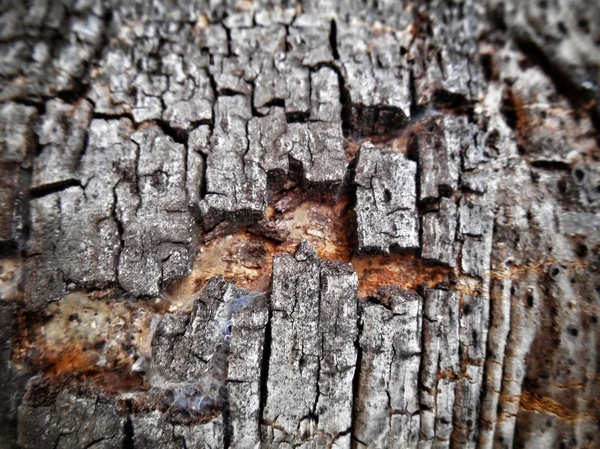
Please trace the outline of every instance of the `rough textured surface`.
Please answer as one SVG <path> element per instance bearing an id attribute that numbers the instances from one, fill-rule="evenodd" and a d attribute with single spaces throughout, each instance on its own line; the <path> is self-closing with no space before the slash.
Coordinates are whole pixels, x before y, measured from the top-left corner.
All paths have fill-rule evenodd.
<path id="1" fill-rule="evenodd" d="M 456 385 L 459 372 L 459 322 L 458 299 L 456 294 L 439 290 L 425 290 L 424 295 L 423 322 L 423 344 L 422 367 L 420 374 L 420 382 L 419 397 L 421 420 L 419 447 L 449 447 L 453 424 L 453 413 L 456 394 Z"/>
<path id="2" fill-rule="evenodd" d="M 263 417 L 264 440 L 269 447 L 285 447 L 285 443 L 293 445 L 303 441 L 312 441 L 316 444 L 333 444 L 337 447 L 350 447 L 350 440 L 347 436 L 352 424 L 352 408 L 353 404 L 352 385 L 356 363 L 356 350 L 354 343 L 358 333 L 357 322 L 357 277 L 348 265 L 338 262 L 322 262 L 317 259 L 314 248 L 304 240 L 294 256 L 284 255 L 274 260 L 272 296 L 273 317 L 271 323 L 272 340 L 266 389 L 267 395 Z"/>
<path id="3" fill-rule="evenodd" d="M 454 267 L 456 258 L 455 251 L 455 247 L 457 220 L 456 218 L 457 212 L 456 205 L 449 199 L 443 198 L 440 202 L 440 206 L 439 211 L 424 214 L 422 218 L 422 247 L 421 256 L 425 259 L 448 265 Z"/>
<path id="4" fill-rule="evenodd" d="M 381 297 L 389 300 L 389 308 L 376 304 L 367 304 L 362 308 L 361 321 L 362 331 L 359 343 L 362 350 L 358 391 L 359 401 L 357 405 L 356 425 L 354 435 L 359 447 L 397 447 L 418 448 L 420 425 L 418 388 L 419 380 L 419 368 L 421 361 L 421 339 L 423 304 L 422 298 L 416 293 L 391 289 L 387 291 L 381 291 Z"/>
<path id="5" fill-rule="evenodd" d="M 11 363 L 11 355 L 16 329 L 16 307 L 12 304 L 2 301 L 0 304 L 0 327 L 1 331 L 0 360 L 0 430 L 7 441 L 14 439 L 16 433 L 15 429 L 18 401 L 19 388 L 13 367 Z"/>
<path id="6" fill-rule="evenodd" d="M 33 128 L 37 119 L 37 112 L 35 108 L 8 102 L 2 104 L 0 108 L 0 171 L 1 175 L 0 188 L 0 247 L 12 250 L 23 245 L 23 235 L 25 231 L 29 195 L 28 186 L 30 176 L 27 171 L 31 163 L 31 159 L 36 146 Z"/>
<path id="7" fill-rule="evenodd" d="M 422 124 L 417 135 L 416 144 L 418 155 L 420 186 L 419 184 L 419 201 L 429 201 L 444 196 L 450 196 L 458 187 L 460 163 L 460 155 L 463 151 L 468 158 L 475 143 L 472 134 L 474 127 L 469 126 L 465 117 L 442 116 L 430 118 Z"/>
<path id="8" fill-rule="evenodd" d="M 600 217 L 599 108 L 600 39 L 595 2 L 573 1 L 285 1 L 127 0 L 7 1 L 0 10 L 0 446 L 11 448 L 368 448 L 595 448 L 599 446 L 600 399 L 598 353 Z"/>
<path id="9" fill-rule="evenodd" d="M 409 62 L 403 55 L 410 44 L 411 34 L 408 30 L 380 27 L 362 27 L 359 20 L 355 19 L 347 23 L 339 23 L 336 36 L 340 61 L 351 110 L 350 132 L 361 135 L 376 135 L 400 128 L 411 118 L 411 95 Z"/>
<path id="10" fill-rule="evenodd" d="M 43 391 L 36 391 L 35 377 L 23 403 L 19 408 L 18 435 L 17 443 L 20 447 L 27 448 L 52 447 L 67 449 L 73 447 L 113 448 L 123 445 L 124 437 L 124 421 L 117 413 L 113 404 L 94 396 L 83 395 L 65 390 L 59 393 L 55 397 L 43 398 Z"/>
<path id="11" fill-rule="evenodd" d="M 365 143 L 361 147 L 355 172 L 354 182 L 357 186 L 355 207 L 357 234 L 357 250 L 359 254 L 408 250 L 418 248 L 419 225 L 416 210 L 416 189 L 415 184 L 416 164 L 400 153 L 394 153 L 384 149 L 375 149 L 371 143 Z"/>

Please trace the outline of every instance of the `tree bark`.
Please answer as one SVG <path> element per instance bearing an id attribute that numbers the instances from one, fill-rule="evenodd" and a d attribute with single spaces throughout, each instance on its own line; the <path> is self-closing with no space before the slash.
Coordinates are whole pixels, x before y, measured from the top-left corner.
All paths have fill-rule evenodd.
<path id="1" fill-rule="evenodd" d="M 600 51 L 599 4 L 582 1 L 328 1 L 281 2 L 179 1 L 8 1 L 0 7 L 0 448 L 479 448 L 600 447 L 599 309 L 600 301 Z"/>

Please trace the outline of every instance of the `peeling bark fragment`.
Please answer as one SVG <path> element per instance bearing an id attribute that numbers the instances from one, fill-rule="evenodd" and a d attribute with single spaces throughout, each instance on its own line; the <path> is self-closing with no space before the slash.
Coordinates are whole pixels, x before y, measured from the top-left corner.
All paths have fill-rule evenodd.
<path id="1" fill-rule="evenodd" d="M 90 125 L 87 151 L 83 156 L 77 173 L 78 185 L 36 200 L 39 205 L 32 214 L 32 243 L 28 251 L 32 257 L 27 261 L 30 267 L 47 267 L 29 271 L 29 287 L 33 304 L 58 299 L 65 291 L 66 283 L 92 287 L 106 287 L 117 282 L 129 292 L 138 295 L 158 295 L 161 283 L 188 274 L 194 254 L 195 225 L 188 212 L 185 188 L 185 148 L 164 135 L 156 126 L 134 134 L 130 120 L 122 119 L 117 121 L 93 120 Z"/>
<path id="2" fill-rule="evenodd" d="M 358 317 L 357 300 L 358 279 L 350 264 L 328 261 L 321 261 L 321 291 L 319 317 L 319 329 L 321 336 L 323 354 L 320 362 L 318 384 L 318 397 L 315 412 L 318 417 L 318 429 L 328 435 L 332 435 L 335 439 L 340 433 L 349 431 L 352 424 L 352 414 L 353 398 L 352 387 L 357 357 L 356 347 L 352 344 L 356 339 L 358 334 L 357 321 Z M 338 441 L 337 447 L 342 447 Z"/>
<path id="3" fill-rule="evenodd" d="M 246 165 L 244 156 L 248 149 L 247 123 L 252 116 L 247 98 L 241 96 L 219 97 L 215 109 L 215 128 L 211 139 L 212 149 L 206 160 L 206 194 L 200 205 L 204 229 L 211 229 L 226 218 L 234 219 L 238 216 L 250 219 L 254 217 L 261 218 L 264 206 L 264 199 L 266 183 L 266 177 L 264 171 L 254 163 Z"/>
<path id="4" fill-rule="evenodd" d="M 100 184 L 101 178 L 89 182 L 85 190 L 80 187 L 71 187 L 59 193 L 60 227 L 61 235 L 57 242 L 55 255 L 65 281 L 85 285 L 101 287 L 109 285 L 115 281 L 115 269 L 118 257 L 120 244 L 118 227 L 114 219 L 111 215 L 114 199 L 111 189 L 116 183 L 117 179 L 112 180 L 115 184 Z"/>
<path id="5" fill-rule="evenodd" d="M 156 412 L 132 415 L 135 447 L 177 447 L 180 439 L 189 447 L 222 447 L 225 440 L 235 447 L 253 448 L 260 443 L 260 378 L 263 362 L 265 331 L 269 315 L 267 302 L 261 300 L 261 296 L 242 291 L 218 277 L 211 279 L 194 301 L 191 316 L 181 312 L 167 313 L 158 323 L 153 345 L 151 366 L 145 371 L 152 388 L 147 395 Z"/>
<path id="6" fill-rule="evenodd" d="M 450 439 L 453 427 L 453 409 L 455 400 L 456 378 L 460 374 L 459 359 L 459 327 L 458 294 L 440 290 L 424 289 L 423 341 L 422 345 L 423 351 L 420 376 L 421 384 L 419 395 L 421 410 L 420 447 L 432 447 L 441 448 L 450 446 Z"/>
<path id="7" fill-rule="evenodd" d="M 457 222 L 457 208 L 453 201 L 443 197 L 440 202 L 440 207 L 438 212 L 431 212 L 423 215 L 422 220 L 422 247 L 421 256 L 425 259 L 431 260 L 439 263 L 454 267 L 456 263 L 455 243 Z"/>
<path id="8" fill-rule="evenodd" d="M 219 97 L 215 109 L 215 127 L 211 140 L 212 149 L 206 160 L 206 194 L 200 205 L 203 228 L 209 230 L 225 219 L 237 223 L 250 222 L 262 218 L 266 199 L 266 174 L 258 159 L 249 152 L 249 142 L 247 132 L 248 122 L 252 116 L 248 99 L 237 95 L 231 96 Z"/>
<path id="9" fill-rule="evenodd" d="M 267 383 L 267 395 L 263 418 L 263 440 L 271 447 L 285 447 L 305 441 L 312 441 L 316 444 L 332 443 L 340 433 L 347 431 L 351 426 L 352 396 L 352 383 L 356 361 L 356 350 L 353 343 L 357 334 L 357 309 L 356 296 L 358 280 L 349 265 L 338 262 L 321 262 L 316 258 L 315 249 L 307 242 L 303 240 L 294 257 L 287 255 L 277 256 L 274 262 L 274 273 L 272 295 L 273 318 L 271 331 L 273 336 Z M 350 439 L 344 438 L 336 442 L 336 447 L 349 447 Z M 343 441 L 347 442 L 347 446 L 339 446 Z"/>
<path id="10" fill-rule="evenodd" d="M 401 68 L 374 68 L 367 64 L 348 62 L 344 64 L 347 86 L 352 104 L 352 121 L 350 125 L 353 133 L 363 136 L 381 134 L 402 128 L 408 121 L 410 117 L 411 96 L 410 89 L 410 76 L 408 70 Z"/>
<path id="11" fill-rule="evenodd" d="M 461 255 L 461 269 L 468 275 L 481 277 L 489 268 L 489 258 L 491 250 L 487 241 L 471 237 L 464 237 Z"/>
<path id="12" fill-rule="evenodd" d="M 94 120 L 90 124 L 87 150 L 82 159 L 78 175 L 82 187 L 71 187 L 59 193 L 60 223 L 61 238 L 57 242 L 56 256 L 59 267 L 63 273 L 64 279 L 85 285 L 101 287 L 115 282 L 116 268 L 120 245 L 120 233 L 114 212 L 116 205 L 115 190 L 123 178 L 134 176 L 136 155 L 135 146 L 129 139 L 132 132 L 132 124 L 128 119 L 116 121 Z"/>
<path id="13" fill-rule="evenodd" d="M 204 229 L 210 229 L 226 219 L 235 227 L 262 218 L 267 194 L 267 181 L 273 190 L 283 187 L 285 182 L 298 177 L 297 168 L 301 169 L 305 186 L 308 191 L 331 193 L 335 198 L 345 177 L 347 164 L 343 149 L 343 139 L 340 122 L 331 123 L 319 122 L 287 124 L 284 109 L 277 107 L 270 108 L 269 114 L 263 117 L 252 117 L 245 96 L 220 97 L 217 104 L 216 127 L 207 150 L 206 194 L 200 205 Z M 194 145 L 205 149 L 205 133 L 196 133 L 193 139 Z M 299 165 L 290 168 L 290 158 Z"/>
<path id="14" fill-rule="evenodd" d="M 219 96 L 235 94 L 239 95 L 250 96 L 252 92 L 252 86 L 245 78 L 246 70 L 250 69 L 246 64 L 250 62 L 239 57 L 227 57 L 215 56 L 213 64 L 210 67 L 210 71 L 215 83 L 216 93 Z"/>
<path id="15" fill-rule="evenodd" d="M 190 133 L 187 144 L 186 167 L 186 190 L 188 206 L 192 209 L 193 213 L 198 213 L 199 204 L 204 194 L 203 190 L 205 173 L 205 162 L 203 154 L 205 154 L 209 151 L 208 144 L 208 140 L 210 136 L 210 128 L 206 125 L 202 125 Z"/>
<path id="16" fill-rule="evenodd" d="M 96 113 L 119 115 L 133 112 L 134 99 L 130 91 L 130 87 L 137 76 L 134 69 L 135 62 L 132 56 L 125 47 L 118 47 L 108 48 L 104 53 L 103 58 L 99 63 L 99 69 L 96 75 L 92 75 L 92 82 L 87 96 L 94 105 L 94 109 Z"/>
<path id="17" fill-rule="evenodd" d="M 343 147 L 343 139 L 341 123 L 309 122 L 311 123 L 291 123 L 286 134 L 282 136 L 282 144 L 288 151 L 293 164 L 290 169 L 297 167 L 301 170 L 303 183 L 305 190 L 315 193 L 326 193 L 335 198 L 339 195 L 342 184 L 345 178 L 348 164 L 345 158 Z"/>
<path id="18" fill-rule="evenodd" d="M 341 121 L 341 114 L 340 91 L 338 78 L 335 72 L 329 68 L 325 67 L 311 73 L 311 100 L 310 121 L 335 122 Z"/>
<path id="19" fill-rule="evenodd" d="M 186 160 L 186 150 L 183 145 L 175 143 L 157 127 L 151 127 L 130 136 L 138 149 L 135 182 L 122 181 L 116 189 L 117 203 L 117 216 L 123 230 L 122 236 L 123 246 L 120 256 L 118 270 L 119 283 L 128 291 L 138 296 L 159 295 L 161 283 L 189 274 L 195 252 L 196 232 L 194 221 L 187 210 L 185 168 Z"/>
<path id="20" fill-rule="evenodd" d="M 285 139 L 284 135 L 287 131 L 287 125 L 285 115 L 283 108 L 273 107 L 268 115 L 264 117 L 254 117 L 248 122 L 249 145 L 249 149 L 246 155 L 246 159 L 255 161 L 267 172 L 268 180 L 273 186 L 281 186 L 286 180 L 289 168 L 289 160 L 288 153 L 289 149 L 284 143 Z"/>
<path id="21" fill-rule="evenodd" d="M 420 423 L 418 391 L 419 371 L 421 356 L 422 299 L 418 294 L 390 289 L 390 309 L 374 304 L 368 304 L 363 307 L 361 315 L 362 330 L 359 342 L 362 353 L 357 400 L 356 425 L 353 436 L 359 442 L 357 447 L 369 447 L 380 448 L 395 447 L 416 448 L 418 444 Z"/>
<path id="22" fill-rule="evenodd" d="M 311 86 L 310 73 L 307 69 L 291 65 L 285 65 L 281 63 L 278 68 L 285 78 L 286 85 L 285 104 L 285 111 L 289 122 L 296 121 L 303 121 L 309 118 L 310 110 L 310 94 Z"/>
<path id="23" fill-rule="evenodd" d="M 168 122 L 175 128 L 189 130 L 194 124 L 201 123 L 208 123 L 212 122 L 212 106 L 214 101 L 212 89 L 209 78 L 205 72 L 200 71 L 180 82 L 174 76 L 169 77 L 169 87 L 162 97 L 165 105 L 165 109 L 162 116 L 164 120 Z M 179 64 L 184 66 L 183 59 Z"/>
<path id="24" fill-rule="evenodd" d="M 489 210 L 487 207 L 475 203 L 463 198 L 460 203 L 459 210 L 459 226 L 458 230 L 459 236 L 463 241 L 461 256 L 461 268 L 467 275 L 482 277 L 488 272 L 490 265 L 490 260 L 492 248 L 492 221 Z"/>
<path id="25" fill-rule="evenodd" d="M 37 110 L 33 107 L 21 105 L 16 103 L 3 103 L 0 107 L 0 160 L 4 163 L 22 163 L 27 160 L 35 144 L 34 133 L 34 127 L 36 123 L 37 115 Z"/>
<path id="26" fill-rule="evenodd" d="M 120 246 L 120 233 L 114 212 L 115 204 L 115 190 L 122 178 L 133 176 L 135 171 L 135 145 L 128 140 L 132 129 L 129 119 L 117 121 L 94 120 L 90 125 L 89 131 L 88 148 L 82 159 L 78 173 L 78 178 L 81 184 L 35 200 L 33 207 L 31 228 L 32 236 L 28 251 L 28 285 L 32 305 L 39 305 L 46 301 L 57 300 L 65 291 L 66 283 L 71 282 L 90 287 L 103 287 L 116 282 L 116 269 Z"/>
<path id="27" fill-rule="evenodd" d="M 261 61 L 255 63 L 260 66 L 258 75 L 254 81 L 254 86 L 253 105 L 259 113 L 267 113 L 269 106 L 285 99 L 288 94 L 285 77 L 281 76 L 272 57 L 267 55 L 261 55 Z"/>
<path id="28" fill-rule="evenodd" d="M 357 186 L 357 203 L 355 208 L 357 224 L 357 253 L 362 254 L 372 252 L 387 253 L 394 251 L 416 249 L 419 245 L 415 179 L 416 173 L 416 163 L 405 158 L 403 154 L 375 148 L 371 143 L 366 143 L 361 146 L 354 181 Z"/>
<path id="29" fill-rule="evenodd" d="M 13 250 L 21 244 L 23 228 L 25 224 L 28 181 L 26 170 L 35 147 L 34 128 L 37 117 L 36 108 L 19 105 L 14 103 L 5 103 L 0 106 L 0 247 Z"/>
<path id="30" fill-rule="evenodd" d="M 276 256 L 273 266 L 272 304 L 273 314 L 271 325 L 273 338 L 269 363 L 269 376 L 267 382 L 267 399 L 262 419 L 274 423 L 268 427 L 266 438 L 276 447 L 280 443 L 289 439 L 290 445 L 301 435 L 295 435 L 300 429 L 302 419 L 313 411 L 318 398 L 318 382 L 319 362 L 322 357 L 322 337 L 319 332 L 320 275 L 319 264 L 314 249 L 307 243 L 299 248 L 295 257 L 288 255 Z"/>
<path id="31" fill-rule="evenodd" d="M 3 250 L 14 250 L 18 248 L 23 236 L 22 234 L 25 222 L 26 200 L 26 179 L 18 165 L 10 163 L 4 163 L 0 162 L 0 247 Z"/>
<path id="32" fill-rule="evenodd" d="M 38 142 L 41 147 L 41 152 L 34 160 L 32 185 L 33 189 L 44 187 L 46 188 L 63 183 L 76 180 L 78 176 L 77 172 L 78 166 L 87 144 L 88 129 L 92 113 L 92 106 L 89 102 L 84 100 L 74 106 L 59 100 L 51 100 L 46 105 L 46 111 L 38 130 Z"/>
<path id="33" fill-rule="evenodd" d="M 135 77 L 132 84 L 136 91 L 134 107 L 132 109 L 133 118 L 136 123 L 140 123 L 144 121 L 155 120 L 160 120 L 163 115 L 163 108 L 164 108 L 162 96 L 168 89 L 168 78 L 163 75 L 159 75 L 142 73 Z"/>
<path id="34" fill-rule="evenodd" d="M 412 101 L 410 87 L 410 73 L 407 67 L 407 63 L 400 51 L 401 45 L 408 45 L 410 34 L 385 28 L 378 29 L 362 26 L 357 20 L 349 23 L 338 22 L 337 39 L 345 84 L 351 104 L 350 125 L 351 131 L 359 135 L 370 135 L 384 133 L 401 128 L 410 118 L 410 110 Z"/>
<path id="35" fill-rule="evenodd" d="M 288 58 L 297 65 L 312 67 L 322 64 L 333 62 L 333 56 L 329 38 L 331 31 L 331 22 L 324 18 L 313 15 L 305 14 L 301 14 L 295 19 L 287 37 L 287 43 L 289 47 Z"/>
<path id="36" fill-rule="evenodd" d="M 425 201 L 433 200 L 441 196 L 448 196 L 458 187 L 460 156 L 461 151 L 470 144 L 469 126 L 464 117 L 443 116 L 430 118 L 422 124 L 416 137 L 416 142 L 418 154 L 420 186 L 419 193 L 419 201 Z"/>
<path id="37" fill-rule="evenodd" d="M 430 7 L 428 17 L 431 31 L 422 43 L 419 39 L 415 43 L 417 59 L 414 69 L 417 104 L 424 105 L 434 100 L 453 105 L 460 105 L 466 102 L 474 102 L 481 99 L 486 84 L 481 64 L 479 63 L 477 39 L 478 29 L 477 24 L 483 22 L 482 12 L 472 3 L 464 5 L 452 5 L 445 2 L 434 2 Z"/>
<path id="38" fill-rule="evenodd" d="M 60 238 L 60 222 L 61 214 L 59 206 L 59 194 L 50 194 L 30 202 L 30 218 L 31 232 L 27 244 L 26 251 L 28 258 L 26 264 L 28 268 L 25 287 L 25 294 L 32 306 L 41 305 L 60 298 L 66 293 L 66 284 L 59 266 L 55 262 L 54 250 Z"/>
<path id="39" fill-rule="evenodd" d="M 474 170 L 490 160 L 490 156 L 487 145 L 484 143 L 483 135 L 481 132 L 477 132 L 477 128 L 472 124 L 467 127 L 468 128 L 464 131 L 462 143 L 463 147 L 462 158 L 462 165 L 464 170 Z"/>
<path id="40" fill-rule="evenodd" d="M 248 449 L 259 447 L 261 443 L 261 433 L 260 428 L 261 418 L 261 378 L 264 374 L 263 370 L 263 360 L 266 328 L 269 317 L 268 302 L 256 304 L 239 305 L 232 315 L 233 326 L 228 361 L 228 376 L 229 410 L 231 429 L 230 445 L 235 448 Z"/>
<path id="41" fill-rule="evenodd" d="M 304 153 L 302 157 L 297 157 L 295 153 L 291 153 L 292 157 L 302 162 L 305 187 L 313 191 L 331 193 L 335 198 L 339 193 L 346 175 L 348 164 L 345 158 L 343 147 L 343 138 L 341 121 L 331 123 L 321 122 L 312 122 L 308 124 L 308 154 Z"/>
<path id="42" fill-rule="evenodd" d="M 89 447 L 106 449 L 121 447 L 124 443 L 124 419 L 118 416 L 114 403 L 101 398 L 70 391 L 66 389 L 60 392 L 56 397 L 45 400 L 36 397 L 39 393 L 35 384 L 39 379 L 33 378 L 24 402 L 19 408 L 18 441 L 19 447 L 26 449 L 50 448 L 67 449 L 78 447 Z"/>
<path id="43" fill-rule="evenodd" d="M 287 227 L 285 222 L 276 220 L 261 220 L 249 229 L 250 232 L 260 235 L 273 240 L 277 242 L 284 242 L 290 233 Z"/>

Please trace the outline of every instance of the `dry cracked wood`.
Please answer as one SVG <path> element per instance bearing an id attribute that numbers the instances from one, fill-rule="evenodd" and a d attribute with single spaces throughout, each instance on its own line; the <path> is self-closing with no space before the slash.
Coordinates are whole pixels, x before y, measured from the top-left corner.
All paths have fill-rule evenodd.
<path id="1" fill-rule="evenodd" d="M 0 446 L 10 448 L 419 448 L 594 448 L 600 445 L 599 315 L 600 293 L 600 89 L 600 30 L 592 18 L 597 7 L 582 0 L 553 2 L 314 0 L 300 2 L 175 0 L 21 2 L 10 0 L 0 7 Z"/>

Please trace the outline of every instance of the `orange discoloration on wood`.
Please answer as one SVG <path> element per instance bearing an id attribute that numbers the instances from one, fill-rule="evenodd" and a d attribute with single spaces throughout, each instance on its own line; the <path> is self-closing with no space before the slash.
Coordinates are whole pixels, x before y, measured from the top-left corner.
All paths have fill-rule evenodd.
<path id="1" fill-rule="evenodd" d="M 520 403 L 518 397 L 512 402 L 519 402 L 520 409 L 531 411 L 556 415 L 560 420 L 567 422 L 573 422 L 581 420 L 588 420 L 597 421 L 596 417 L 584 411 L 577 411 L 560 404 L 551 398 L 525 392 L 520 395 Z M 510 397 L 502 396 L 503 401 L 511 399 Z"/>
<path id="2" fill-rule="evenodd" d="M 221 275 L 238 286 L 252 291 L 269 291 L 274 257 L 279 254 L 293 254 L 302 239 L 308 240 L 315 248 L 320 259 L 341 260 L 351 263 L 359 278 L 359 297 L 375 296 L 379 287 L 394 286 L 413 291 L 420 285 L 432 287 L 440 283 L 449 283 L 454 272 L 451 268 L 427 264 L 415 254 L 402 254 L 356 257 L 352 254 L 351 235 L 353 226 L 351 197 L 347 194 L 333 204 L 306 198 L 291 210 L 279 213 L 272 203 L 267 209 L 267 218 L 284 224 L 290 234 L 284 242 L 279 243 L 244 229 L 230 235 L 220 236 L 200 244 L 191 275 L 168 286 L 162 298 L 135 302 L 116 302 L 112 290 L 95 291 L 89 294 L 78 293 L 70 294 L 47 308 L 47 316 L 28 321 L 27 332 L 20 335 L 15 350 L 15 360 L 28 362 L 48 375 L 57 379 L 67 375 L 77 375 L 104 391 L 130 391 L 130 387 L 139 387 L 141 377 L 131 372 L 131 366 L 140 354 L 148 354 L 151 348 L 150 323 L 154 317 L 169 311 L 184 310 L 190 303 L 190 298 L 201 289 L 210 278 Z"/>
<path id="3" fill-rule="evenodd" d="M 23 263 L 20 258 L 10 257 L 0 259 L 0 297 L 6 300 L 13 300 L 17 298 L 18 294 L 18 284 L 21 277 Z"/>
<path id="4" fill-rule="evenodd" d="M 345 152 L 347 163 L 352 163 L 358 155 L 361 145 L 366 142 L 370 142 L 374 144 L 375 147 L 384 147 L 393 152 L 398 152 L 407 155 L 411 140 L 416 128 L 409 127 L 390 132 L 388 133 L 375 136 L 361 137 L 357 137 L 345 139 Z"/>
<path id="5" fill-rule="evenodd" d="M 318 256 L 324 259 L 351 261 L 351 250 L 349 242 L 349 197 L 345 196 L 333 205 L 313 200 L 305 201 L 291 211 L 278 214 L 273 207 L 268 208 L 268 218 L 282 222 L 290 233 L 283 243 L 278 243 L 261 236 L 253 234 L 244 229 L 231 235 L 220 237 L 199 245 L 197 256 L 190 276 L 172 284 L 167 291 L 169 297 L 175 304 L 184 304 L 190 296 L 200 289 L 213 276 L 222 275 L 228 280 L 243 288 L 251 290 L 266 291 L 270 287 L 273 259 L 275 255 L 284 253 L 293 254 L 302 239 L 308 240 L 316 249 Z"/>
<path id="6" fill-rule="evenodd" d="M 149 337 L 150 323 L 155 313 L 134 303 L 94 300 L 84 293 L 72 293 L 47 307 L 47 316 L 37 322 L 37 326 L 27 326 L 28 331 L 19 335 L 15 342 L 13 358 L 16 362 L 28 362 L 34 367 L 57 379 L 70 375 L 79 376 L 106 391 L 120 390 L 139 385 L 141 381 L 139 376 L 131 372 L 131 366 L 139 354 L 149 352 L 151 343 Z"/>
<path id="7" fill-rule="evenodd" d="M 428 264 L 414 254 L 398 254 L 381 256 L 358 257 L 352 258 L 352 264 L 359 278 L 359 296 L 363 297 L 374 296 L 381 286 L 397 285 L 406 290 L 414 290 L 421 285 L 432 287 L 440 283 L 448 283 L 451 277 L 452 269 L 445 267 Z"/>
<path id="8" fill-rule="evenodd" d="M 283 222 L 290 233 L 287 239 L 282 243 L 277 243 L 244 230 L 200 244 L 197 257 L 191 275 L 184 279 L 173 283 L 168 290 L 169 297 L 176 304 L 183 304 L 213 276 L 222 275 L 228 280 L 243 288 L 253 290 L 266 291 L 270 285 L 273 259 L 275 255 L 284 253 L 293 254 L 302 239 L 308 240 L 315 248 L 319 257 L 328 260 L 340 260 L 352 263 L 359 279 L 359 297 L 374 296 L 381 286 L 397 285 L 404 289 L 414 290 L 421 285 L 432 287 L 440 283 L 449 283 L 453 271 L 451 268 L 429 264 L 421 259 L 415 254 L 397 254 L 377 256 L 353 256 L 351 242 L 351 208 L 349 196 L 345 196 L 332 205 L 310 200 L 302 203 L 292 211 L 281 214 L 270 211 L 271 218 Z M 254 247 L 261 257 L 247 257 L 247 247 Z"/>

